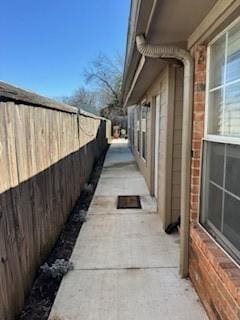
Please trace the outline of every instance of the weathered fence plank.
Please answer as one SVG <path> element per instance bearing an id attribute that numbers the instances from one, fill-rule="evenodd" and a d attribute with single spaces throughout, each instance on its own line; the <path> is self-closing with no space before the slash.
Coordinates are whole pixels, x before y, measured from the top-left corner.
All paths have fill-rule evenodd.
<path id="1" fill-rule="evenodd" d="M 81 191 L 91 172 L 94 162 L 106 146 L 107 142 L 107 122 L 102 118 L 98 118 L 87 113 L 79 113 L 73 108 L 60 104 L 59 109 L 56 102 L 45 100 L 33 94 L 13 89 L 0 83 L 0 126 L 0 320 L 12 320 L 20 310 L 29 291 L 37 269 L 49 253 Z M 10 90 L 4 95 L 6 87 Z M 17 91 L 18 97 L 14 97 Z"/>

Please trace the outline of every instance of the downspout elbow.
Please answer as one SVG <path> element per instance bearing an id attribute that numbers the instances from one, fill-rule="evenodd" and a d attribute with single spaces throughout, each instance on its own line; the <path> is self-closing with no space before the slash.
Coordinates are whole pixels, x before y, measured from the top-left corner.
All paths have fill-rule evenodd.
<path id="1" fill-rule="evenodd" d="M 145 37 L 141 34 L 136 36 L 136 45 L 138 50 L 140 54 L 146 57 L 153 58 L 173 58 L 182 61 L 185 66 L 191 68 L 193 64 L 192 59 L 192 58 L 189 52 L 183 49 L 176 46 L 162 45 L 151 45 L 146 43 L 146 41 Z"/>

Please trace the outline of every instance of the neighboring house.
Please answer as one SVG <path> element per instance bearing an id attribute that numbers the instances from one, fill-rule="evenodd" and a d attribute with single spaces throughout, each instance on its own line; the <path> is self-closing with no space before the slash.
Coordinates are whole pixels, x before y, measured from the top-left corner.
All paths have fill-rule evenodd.
<path id="1" fill-rule="evenodd" d="M 159 213 L 164 229 L 181 215 L 180 244 L 180 274 L 183 278 L 189 275 L 211 319 L 240 319 L 240 121 L 240 1 L 190 0 L 167 1 L 161 0 L 132 0 L 125 65 L 123 88 L 124 106 L 128 108 L 130 142 L 139 167 L 145 178 L 151 192 L 157 199 Z"/>
<path id="2" fill-rule="evenodd" d="M 111 105 L 100 109 L 100 116 L 105 118 L 111 120 L 112 130 L 112 135 L 114 135 L 114 127 L 116 128 L 117 126 L 119 133 L 123 128 L 127 134 L 127 132 L 128 124 L 127 126 L 128 121 L 127 116 L 125 111 L 124 113 L 122 109 L 121 112 L 117 109 Z"/>

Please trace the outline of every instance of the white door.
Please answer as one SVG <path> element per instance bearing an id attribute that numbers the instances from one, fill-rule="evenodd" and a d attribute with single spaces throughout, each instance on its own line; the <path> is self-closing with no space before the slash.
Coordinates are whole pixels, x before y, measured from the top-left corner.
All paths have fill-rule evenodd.
<path id="1" fill-rule="evenodd" d="M 157 97 L 156 95 L 155 105 L 156 109 L 155 126 L 155 156 L 154 175 L 154 194 L 156 198 L 158 195 L 158 169 L 159 163 L 158 165 L 159 159 L 159 148 L 160 130 L 160 95 L 158 95 Z"/>

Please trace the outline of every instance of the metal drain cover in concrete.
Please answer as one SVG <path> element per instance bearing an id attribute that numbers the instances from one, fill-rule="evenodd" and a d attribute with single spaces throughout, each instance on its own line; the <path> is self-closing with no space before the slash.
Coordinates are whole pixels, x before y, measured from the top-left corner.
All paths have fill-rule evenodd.
<path id="1" fill-rule="evenodd" d="M 141 209 L 141 207 L 140 196 L 133 195 L 135 196 L 118 196 L 117 209 Z"/>

